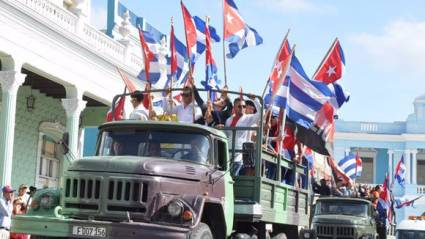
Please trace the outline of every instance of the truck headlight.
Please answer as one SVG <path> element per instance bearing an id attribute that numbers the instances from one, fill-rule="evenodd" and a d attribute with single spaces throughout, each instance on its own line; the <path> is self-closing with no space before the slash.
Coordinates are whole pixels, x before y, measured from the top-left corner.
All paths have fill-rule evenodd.
<path id="1" fill-rule="evenodd" d="M 39 203 L 42 208 L 47 209 L 51 209 L 55 207 L 59 204 L 58 199 L 56 196 L 50 193 L 45 193 L 40 196 L 40 198 Z"/>
<path id="2" fill-rule="evenodd" d="M 303 238 L 304 237 L 305 239 L 309 239 L 311 236 L 310 232 L 304 232 Z"/>
<path id="3" fill-rule="evenodd" d="M 183 210 L 184 206 L 182 202 L 175 200 L 171 202 L 170 202 L 168 206 L 167 205 L 167 210 L 169 214 L 173 217 L 175 217 L 180 216 Z"/>

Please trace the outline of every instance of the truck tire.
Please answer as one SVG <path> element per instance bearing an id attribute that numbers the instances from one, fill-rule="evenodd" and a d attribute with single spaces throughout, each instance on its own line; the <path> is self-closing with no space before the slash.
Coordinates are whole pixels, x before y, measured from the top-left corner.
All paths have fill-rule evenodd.
<path id="1" fill-rule="evenodd" d="M 192 232 L 190 239 L 213 239 L 213 236 L 211 231 L 208 225 L 204 223 L 200 223 Z"/>
<path id="2" fill-rule="evenodd" d="M 284 233 L 280 233 L 272 237 L 272 239 L 287 239 L 286 234 Z"/>

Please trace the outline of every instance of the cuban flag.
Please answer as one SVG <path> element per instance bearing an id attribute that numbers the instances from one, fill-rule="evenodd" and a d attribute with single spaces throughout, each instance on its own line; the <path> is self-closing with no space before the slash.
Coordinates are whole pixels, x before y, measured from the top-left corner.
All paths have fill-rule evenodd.
<path id="1" fill-rule="evenodd" d="M 419 196 L 411 200 L 405 199 L 399 199 L 401 198 L 395 199 L 396 207 L 398 209 L 400 209 L 406 206 L 410 206 L 414 208 L 414 202 L 419 199 L 423 197 L 424 196 Z"/>
<path id="2" fill-rule="evenodd" d="M 262 37 L 258 34 L 256 30 L 247 25 L 244 20 L 240 15 L 237 6 L 233 0 L 224 0 L 224 39 L 229 42 L 228 48 L 229 48 L 227 56 L 229 58 L 234 58 L 240 50 L 250 46 L 254 46 L 259 45 L 263 43 Z"/>
<path id="3" fill-rule="evenodd" d="M 187 57 L 188 55 L 191 63 L 193 65 L 196 59 L 197 49 L 197 32 L 196 28 L 195 23 L 190 13 L 181 0 L 181 5 L 184 23 L 185 29 L 185 33 L 187 49 Z"/>
<path id="4" fill-rule="evenodd" d="M 348 102 L 350 95 L 343 87 L 341 84 L 336 82 L 341 79 L 345 68 L 345 59 L 343 50 L 338 39 L 335 39 L 330 49 L 315 73 L 311 79 L 328 84 L 328 89 L 333 93 L 333 97 L 329 100 L 335 109 L 339 109 L 345 102 Z"/>
<path id="5" fill-rule="evenodd" d="M 312 151 L 309 147 L 305 147 L 304 154 L 303 154 L 306 159 L 308 163 L 308 168 L 310 172 L 310 176 L 314 176 L 315 172 L 314 163 L 314 159 Z"/>
<path id="6" fill-rule="evenodd" d="M 401 186 L 404 187 L 405 183 L 406 167 L 404 161 L 404 157 L 402 156 L 400 160 L 397 164 L 395 170 L 394 177 Z"/>
<path id="7" fill-rule="evenodd" d="M 329 101 L 335 109 L 339 109 L 345 103 L 349 101 L 350 97 L 350 93 L 346 91 L 342 85 L 343 84 L 337 83 L 336 82 L 327 85 L 329 89 L 329 90 L 333 95 L 330 99 Z"/>
<path id="8" fill-rule="evenodd" d="M 391 193 L 389 189 L 389 176 L 387 173 L 385 180 L 383 184 L 383 189 L 379 197 L 377 206 L 377 210 L 381 216 L 382 215 L 385 216 L 390 223 L 392 222 L 392 218 L 391 199 Z"/>
<path id="9" fill-rule="evenodd" d="M 290 65 L 291 51 L 287 37 L 285 37 L 280 48 L 275 60 L 272 70 L 269 77 L 269 88 L 268 93 L 264 98 L 266 105 L 272 105 L 277 106 L 281 108 L 286 108 L 286 98 L 288 87 L 289 79 L 285 76 L 287 75 L 288 65 Z"/>
<path id="10" fill-rule="evenodd" d="M 314 75 L 313 75 L 312 79 L 328 84 L 333 83 L 342 78 L 342 76 L 345 66 L 345 59 L 344 54 L 338 39 L 335 40 L 330 49 L 328 53 L 325 57 L 321 64 Z"/>
<path id="11" fill-rule="evenodd" d="M 147 27 L 146 31 L 139 29 L 139 36 L 142 48 L 142 54 L 143 52 L 145 66 L 139 74 L 137 78 L 143 81 L 149 82 L 153 85 L 157 84 L 157 83 L 161 76 L 159 58 L 158 54 L 161 47 L 161 40 L 166 36 L 160 32 L 152 27 Z"/>
<path id="12" fill-rule="evenodd" d="M 357 152 L 356 157 L 356 177 L 360 177 L 362 174 L 362 160 L 358 154 Z"/>
<path id="13" fill-rule="evenodd" d="M 197 43 L 195 61 L 206 51 L 207 47 L 206 38 L 207 38 L 206 34 L 206 22 L 197 16 L 193 16 L 193 20 L 195 24 L 197 39 Z M 208 32 L 210 36 L 210 45 L 212 41 L 213 42 L 216 43 L 221 41 L 220 37 L 217 33 L 216 29 L 209 24 L 211 23 L 208 23 Z"/>
<path id="14" fill-rule="evenodd" d="M 219 87 L 220 81 L 218 80 L 217 73 L 217 67 L 212 54 L 211 43 L 211 38 L 210 34 L 209 29 L 207 26 L 205 30 L 206 40 L 206 80 L 201 82 L 202 85 L 204 85 L 205 89 L 210 91 L 209 95 L 211 100 L 214 101 L 216 98 L 216 93 L 210 90 L 218 90 L 221 88 Z M 208 27 L 208 17 L 207 20 L 207 24 L 206 24 Z"/>
<path id="15" fill-rule="evenodd" d="M 361 169 L 359 169 L 358 160 L 356 159 L 360 158 L 356 155 L 350 153 L 350 154 L 345 157 L 338 162 L 338 165 L 351 180 L 355 180 L 358 176 L 359 174 L 357 173 L 361 172 Z"/>

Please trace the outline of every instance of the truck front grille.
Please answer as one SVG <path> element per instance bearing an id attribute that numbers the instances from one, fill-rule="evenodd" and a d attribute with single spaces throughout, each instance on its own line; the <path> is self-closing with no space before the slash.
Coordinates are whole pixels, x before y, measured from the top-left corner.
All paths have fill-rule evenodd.
<path id="1" fill-rule="evenodd" d="M 148 199 L 148 183 L 136 178 L 106 177 L 85 176 L 81 175 L 78 177 L 67 177 L 64 181 L 64 205 L 65 209 L 75 209 L 87 212 L 93 211 L 102 212 L 105 214 L 125 214 L 129 212 L 131 213 L 140 215 L 146 213 L 146 207 L 145 205 Z"/>
<path id="2" fill-rule="evenodd" d="M 352 227 L 331 226 L 320 225 L 319 224 L 316 228 L 317 235 L 319 239 L 325 239 L 329 238 L 329 239 L 333 238 L 344 239 L 354 239 L 355 237 L 355 229 Z"/>

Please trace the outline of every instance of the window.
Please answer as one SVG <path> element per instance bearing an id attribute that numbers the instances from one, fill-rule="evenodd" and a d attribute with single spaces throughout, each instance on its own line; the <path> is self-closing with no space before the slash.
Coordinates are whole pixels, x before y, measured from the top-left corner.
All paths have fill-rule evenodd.
<path id="1" fill-rule="evenodd" d="M 421 172 L 425 172 L 424 169 L 425 171 L 425 160 L 417 160 L 417 184 L 420 185 L 425 185 L 425 174 Z"/>
<path id="2" fill-rule="evenodd" d="M 37 187 L 46 187 L 44 186 L 53 187 L 58 187 L 59 178 L 60 162 L 57 155 L 56 145 L 53 139 L 47 136 L 48 135 L 41 134 L 40 141 L 41 139 L 40 146 L 41 144 L 38 172 Z"/>
<path id="3" fill-rule="evenodd" d="M 362 159 L 362 173 L 360 177 L 356 179 L 356 182 L 361 183 L 372 184 L 374 179 L 374 164 L 373 166 L 374 161 L 373 158 L 369 157 L 361 157 Z"/>
<path id="4" fill-rule="evenodd" d="M 210 153 L 210 145 L 209 138 L 203 134 L 194 132 L 190 133 L 173 131 L 153 131 L 132 129 L 128 130 L 119 128 L 108 131 L 105 130 L 101 133 L 97 151 L 97 156 L 139 156 L 163 158 L 191 161 L 193 162 L 205 164 L 211 164 Z"/>

